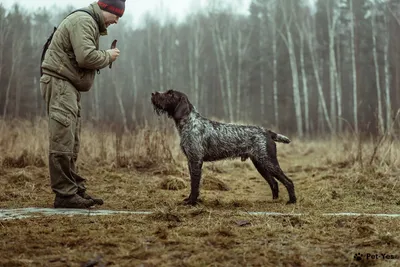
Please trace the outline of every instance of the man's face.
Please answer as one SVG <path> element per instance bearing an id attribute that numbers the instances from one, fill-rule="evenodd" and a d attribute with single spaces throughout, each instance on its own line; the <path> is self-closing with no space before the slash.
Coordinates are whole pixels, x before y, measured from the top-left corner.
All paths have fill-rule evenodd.
<path id="1" fill-rule="evenodd" d="M 119 17 L 118 16 L 107 11 L 103 11 L 104 19 L 106 27 L 107 28 L 112 24 L 117 24 L 119 19 Z"/>

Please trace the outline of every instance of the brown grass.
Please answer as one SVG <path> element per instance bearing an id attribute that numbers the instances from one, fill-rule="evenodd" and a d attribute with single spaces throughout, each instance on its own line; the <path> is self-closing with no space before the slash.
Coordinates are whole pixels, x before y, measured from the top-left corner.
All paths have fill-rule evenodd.
<path id="1" fill-rule="evenodd" d="M 100 209 L 129 210 L 150 210 L 155 213 L 148 215 L 78 216 L 71 217 L 59 216 L 43 217 L 0 222 L 0 266 L 80 266 L 85 263 L 112 266 L 344 266 L 360 265 L 397 266 L 400 260 L 363 260 L 359 262 L 353 260 L 354 253 L 385 253 L 400 256 L 400 236 L 399 219 L 364 217 L 335 217 L 321 216 L 327 212 L 399 213 L 400 208 L 399 178 L 400 174 L 400 146 L 398 140 L 385 137 L 380 141 L 359 140 L 349 135 L 327 140 L 302 141 L 294 139 L 290 145 L 278 144 L 278 156 L 283 169 L 295 184 L 298 201 L 297 205 L 285 205 L 288 197 L 284 187 L 279 183 L 280 198 L 273 201 L 268 185 L 255 170 L 250 161 L 233 160 L 204 164 L 200 204 L 196 207 L 187 207 L 180 204 L 188 194 L 190 186 L 186 163 L 178 148 L 178 139 L 167 123 L 166 127 L 138 129 L 133 133 L 118 133 L 89 126 L 84 127 L 82 134 L 82 148 L 79 160 L 79 170 L 87 179 L 88 193 L 105 198 L 105 205 Z M 5 124 L 0 139 L 0 208 L 51 207 L 53 198 L 50 187 L 47 166 L 47 134 L 46 121 L 38 119 L 34 124 L 24 121 L 12 121 Z M 250 215 L 247 211 L 263 211 L 308 214 L 304 216 L 271 217 Z"/>

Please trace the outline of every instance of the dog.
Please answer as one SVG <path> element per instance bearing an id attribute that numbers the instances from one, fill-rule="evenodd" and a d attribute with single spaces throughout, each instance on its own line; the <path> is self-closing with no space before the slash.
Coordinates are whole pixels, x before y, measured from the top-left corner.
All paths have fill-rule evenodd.
<path id="1" fill-rule="evenodd" d="M 164 92 L 153 92 L 151 95 L 151 101 L 155 111 L 159 115 L 166 114 L 168 117 L 173 119 L 180 137 L 180 146 L 188 161 L 188 166 L 190 174 L 191 187 L 189 196 L 183 200 L 186 205 L 196 205 L 199 195 L 199 188 L 201 177 L 203 162 L 208 162 L 226 159 L 241 158 L 242 162 L 249 157 L 257 170 L 270 186 L 272 193 L 272 198 L 277 200 L 279 193 L 278 184 L 274 177 L 285 186 L 288 192 L 289 198 L 288 204 L 296 203 L 295 191 L 293 182 L 284 173 L 280 167 L 277 157 L 276 142 L 287 143 L 291 142 L 290 138 L 258 126 L 231 124 L 233 123 L 223 123 L 210 120 L 202 116 L 190 102 L 186 94 L 172 89 Z"/>

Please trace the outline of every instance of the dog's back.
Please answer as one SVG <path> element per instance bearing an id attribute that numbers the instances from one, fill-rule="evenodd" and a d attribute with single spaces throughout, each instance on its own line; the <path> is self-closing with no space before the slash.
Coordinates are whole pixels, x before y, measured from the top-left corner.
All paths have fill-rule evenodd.
<path id="1" fill-rule="evenodd" d="M 258 126 L 233 124 L 231 123 L 225 123 L 209 120 L 200 115 L 197 111 L 193 110 L 189 117 L 179 131 L 181 139 L 181 145 L 184 152 L 190 150 L 192 155 L 199 157 L 206 161 L 211 161 L 220 160 L 228 158 L 234 158 L 255 155 L 261 150 L 266 150 L 269 142 L 274 143 L 274 139 L 288 141 L 289 139 Z M 194 153 L 198 155 L 193 155 Z"/>

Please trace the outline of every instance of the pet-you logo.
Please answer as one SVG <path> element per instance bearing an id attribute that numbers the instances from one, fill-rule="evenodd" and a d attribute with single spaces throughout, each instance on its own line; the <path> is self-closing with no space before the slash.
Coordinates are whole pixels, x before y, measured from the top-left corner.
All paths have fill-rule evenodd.
<path id="1" fill-rule="evenodd" d="M 396 255 L 387 253 L 366 253 L 364 254 L 360 253 L 356 253 L 353 258 L 357 261 L 366 260 L 398 260 L 400 259 L 400 255 Z"/>

